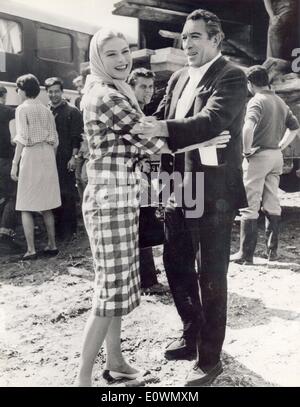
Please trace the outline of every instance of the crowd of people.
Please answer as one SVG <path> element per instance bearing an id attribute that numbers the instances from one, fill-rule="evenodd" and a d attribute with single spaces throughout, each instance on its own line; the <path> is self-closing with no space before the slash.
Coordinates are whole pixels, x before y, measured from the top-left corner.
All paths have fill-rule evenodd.
<path id="1" fill-rule="evenodd" d="M 90 45 L 89 72 L 73 81 L 80 93 L 75 107 L 63 99 L 63 82 L 58 78 L 47 78 L 45 85 L 50 101 L 47 108 L 38 101 L 39 85 L 37 78 L 30 74 L 19 77 L 16 84 L 21 103 L 15 111 L 5 106 L 5 88 L 0 88 L 0 106 L 1 134 L 0 179 L 2 212 L 0 233 L 2 241 L 12 244 L 16 222 L 16 211 L 20 211 L 27 245 L 23 260 L 33 260 L 37 258 L 34 242 L 34 211 L 43 215 L 48 237 L 43 255 L 58 255 L 57 239 L 70 239 L 77 231 L 76 200 L 79 193 L 85 227 L 90 241 L 95 273 L 95 286 L 91 313 L 86 323 L 77 386 L 91 386 L 94 362 L 105 340 L 107 355 L 103 377 L 109 384 L 123 378 L 135 379 L 142 373 L 127 363 L 121 352 L 121 319 L 140 304 L 141 288 L 147 293 L 164 293 L 168 288 L 158 284 L 152 250 L 139 248 L 139 220 L 142 171 L 151 172 L 151 157 L 161 157 L 161 172 L 180 175 L 181 183 L 172 187 L 165 209 L 165 236 L 163 259 L 170 290 L 183 325 L 183 334 L 166 346 L 165 357 L 172 360 L 197 359 L 186 380 L 186 386 L 201 386 L 212 382 L 222 371 L 221 353 L 225 334 L 227 311 L 227 272 L 229 263 L 232 225 L 238 210 L 242 213 L 240 250 L 230 260 L 243 263 L 252 263 L 257 237 L 257 220 L 261 207 L 266 215 L 266 241 L 267 255 L 270 261 L 277 257 L 280 204 L 278 200 L 279 177 L 283 167 L 282 150 L 299 134 L 299 123 L 287 105 L 271 90 L 266 69 L 255 65 L 247 73 L 223 57 L 221 47 L 224 36 L 220 20 L 215 14 L 199 8 L 188 16 L 182 31 L 182 45 L 189 65 L 171 75 L 163 100 L 152 116 L 145 116 L 144 111 L 153 96 L 155 75 L 144 67 L 132 71 L 132 59 L 128 43 L 122 33 L 103 28 L 95 34 Z M 199 172 L 204 174 L 204 207 L 201 215 L 187 203 L 186 195 L 195 196 Z M 16 116 L 15 152 L 10 140 L 9 122 Z M 215 164 L 209 165 L 203 159 L 208 151 L 215 154 Z M 248 104 L 248 91 L 253 97 Z"/>
<path id="2" fill-rule="evenodd" d="M 76 207 L 77 193 L 75 175 L 75 168 L 76 156 L 81 146 L 83 130 L 82 113 L 63 98 L 63 83 L 61 79 L 56 77 L 46 79 L 45 85 L 50 102 L 46 108 L 39 100 L 40 86 L 38 79 L 30 73 L 17 78 L 16 89 L 21 103 L 15 111 L 3 103 L 1 109 L 6 117 L 2 125 L 5 129 L 1 141 L 8 146 L 5 150 L 1 150 L 6 163 L 6 171 L 1 174 L 3 181 L 10 178 L 16 183 L 11 189 L 15 191 L 14 196 L 11 191 L 5 200 L 9 206 L 11 224 L 8 231 L 1 229 L 1 245 L 12 251 L 20 249 L 14 239 L 16 220 L 15 210 L 21 212 L 22 223 L 27 245 L 27 250 L 22 260 L 33 260 L 37 258 L 34 240 L 34 212 L 42 213 L 47 231 L 48 241 L 43 253 L 47 255 L 58 255 L 58 250 L 56 244 L 55 236 L 60 240 L 72 239 L 77 229 L 77 218 Z M 16 122 L 16 134 L 12 144 L 9 129 L 9 117 L 14 118 L 14 114 Z M 2 215 L 7 219 L 7 209 Z M 2 93 L 6 94 L 7 90 L 3 88 Z M 17 206 L 12 203 L 15 197 Z M 3 198 L 8 193 L 4 191 Z M 7 189 L 4 183 L 3 189 Z"/>

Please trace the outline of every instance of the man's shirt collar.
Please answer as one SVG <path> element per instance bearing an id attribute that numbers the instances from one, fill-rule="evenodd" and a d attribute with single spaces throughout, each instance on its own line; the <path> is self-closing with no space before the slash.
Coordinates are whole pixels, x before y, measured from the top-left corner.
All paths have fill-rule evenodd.
<path id="1" fill-rule="evenodd" d="M 211 66 L 222 56 L 221 52 L 219 52 L 217 56 L 207 63 L 200 67 L 189 67 L 188 71 L 189 75 L 191 81 L 200 82 L 200 81 Z"/>
<path id="2" fill-rule="evenodd" d="M 60 103 L 54 106 L 51 102 L 51 100 L 48 104 L 48 105 L 52 111 L 60 107 L 61 106 L 65 105 L 67 103 L 63 98 Z"/>

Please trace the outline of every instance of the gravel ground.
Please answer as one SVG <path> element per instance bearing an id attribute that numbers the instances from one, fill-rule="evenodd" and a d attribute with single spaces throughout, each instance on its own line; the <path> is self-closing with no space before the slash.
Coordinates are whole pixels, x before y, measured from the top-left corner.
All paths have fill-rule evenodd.
<path id="1" fill-rule="evenodd" d="M 93 285 L 93 275 L 90 248 L 82 227 L 77 239 L 61 247 L 60 255 L 50 260 L 40 259 L 34 262 L 21 262 L 16 258 L 0 257 L 0 366 L 0 386 L 72 386 L 78 365 L 83 329 L 90 308 Z M 300 259 L 300 193 L 281 195 L 284 208 L 278 262 L 268 263 L 264 256 L 263 224 L 260 224 L 259 238 L 254 266 L 229 265 L 229 282 L 228 326 L 223 355 L 224 372 L 218 377 L 213 386 L 253 387 L 260 386 L 300 386 L 300 381 Z M 182 386 L 193 361 L 166 361 L 163 355 L 166 344 L 180 333 L 181 325 L 170 295 L 160 296 L 143 296 L 141 306 L 123 320 L 122 344 L 125 355 L 130 362 L 147 373 L 143 383 L 132 383 L 132 385 L 161 386 Z M 94 386 L 104 386 L 101 376 L 104 360 L 104 353 L 100 352 L 94 371 Z M 161 282 L 166 283 L 162 260 L 162 247 L 154 248 L 156 265 L 160 272 L 158 277 Z M 235 222 L 232 241 L 232 253 L 238 248 L 239 223 Z"/>

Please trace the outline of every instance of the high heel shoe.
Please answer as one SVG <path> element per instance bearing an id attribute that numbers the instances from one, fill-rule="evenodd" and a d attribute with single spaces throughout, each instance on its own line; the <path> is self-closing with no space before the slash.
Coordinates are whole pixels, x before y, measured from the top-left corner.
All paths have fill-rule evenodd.
<path id="1" fill-rule="evenodd" d="M 133 380 L 138 378 L 139 377 L 141 373 L 139 372 L 134 373 L 130 374 L 121 372 L 118 372 L 110 370 L 104 370 L 102 374 L 102 376 L 107 382 L 108 383 L 113 383 L 120 380 L 125 379 Z"/>

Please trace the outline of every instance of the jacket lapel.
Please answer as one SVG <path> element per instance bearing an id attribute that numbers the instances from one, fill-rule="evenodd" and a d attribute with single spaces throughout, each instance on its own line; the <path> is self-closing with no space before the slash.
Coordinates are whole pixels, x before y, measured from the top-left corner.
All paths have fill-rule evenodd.
<path id="1" fill-rule="evenodd" d="M 190 115 L 191 108 L 194 106 L 193 112 L 196 113 L 200 111 L 202 107 L 206 102 L 207 98 L 210 93 L 209 89 L 210 87 L 210 83 L 216 78 L 218 74 L 227 63 L 226 59 L 222 55 L 206 72 L 197 86 L 194 94 L 191 100 L 190 104 L 187 108 L 186 112 L 187 112 L 186 116 Z M 174 88 L 171 101 L 170 108 L 168 116 L 171 119 L 175 117 L 176 109 L 178 101 L 189 78 L 188 69 L 187 67 L 182 73 L 179 78 Z"/>
<path id="2" fill-rule="evenodd" d="M 225 58 L 222 56 L 218 59 L 211 65 L 202 78 L 197 87 L 198 90 L 202 88 L 203 88 L 207 87 L 208 83 L 217 77 L 218 71 L 219 73 L 227 62 Z"/>
<path id="3" fill-rule="evenodd" d="M 170 118 L 174 118 L 175 116 L 177 104 L 178 101 L 189 78 L 188 69 L 187 69 L 182 72 L 174 88 L 172 97 L 170 109 L 168 117 Z"/>
<path id="4" fill-rule="evenodd" d="M 206 104 L 207 100 L 211 93 L 210 86 L 211 88 L 211 83 L 215 80 L 218 74 L 222 69 L 227 62 L 225 58 L 222 55 L 214 64 L 210 66 L 210 67 L 204 75 L 199 83 L 196 88 L 192 102 L 187 112 L 189 113 L 192 106 L 194 103 L 193 114 L 198 113 L 202 108 Z"/>

